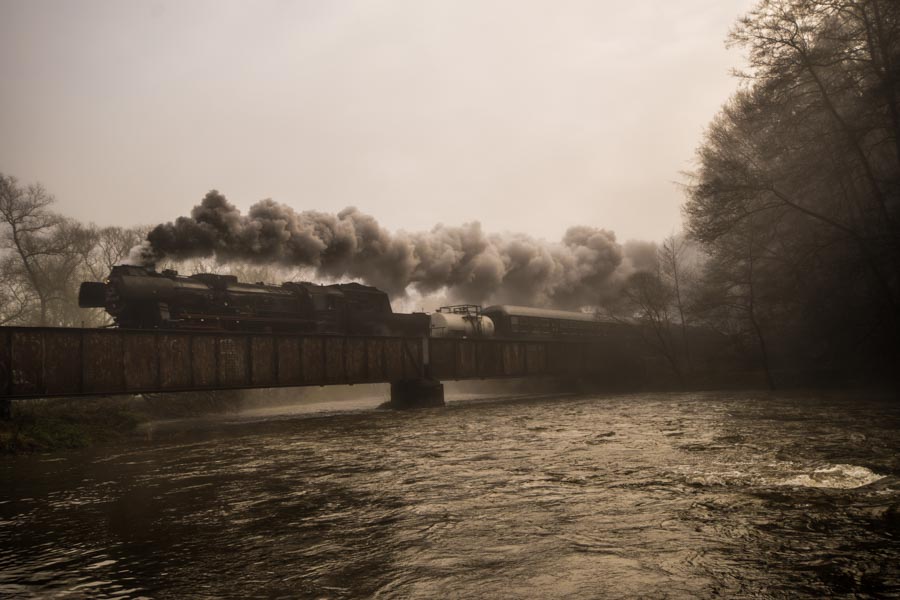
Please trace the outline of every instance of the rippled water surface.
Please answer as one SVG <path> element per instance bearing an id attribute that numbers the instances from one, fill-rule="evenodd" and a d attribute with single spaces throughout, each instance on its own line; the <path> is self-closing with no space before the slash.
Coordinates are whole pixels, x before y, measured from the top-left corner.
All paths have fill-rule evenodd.
<path id="1" fill-rule="evenodd" d="M 189 427 L 159 425 L 131 444 L 56 455 L 0 458 L 0 597 L 278 597 L 483 598 L 900 597 L 900 405 L 890 400 L 850 395 L 775 396 L 747 392 L 723 393 L 553 397 L 528 400 L 454 403 L 447 408 L 404 413 L 376 411 L 351 403 L 346 414 L 302 415 L 266 411 Z"/>

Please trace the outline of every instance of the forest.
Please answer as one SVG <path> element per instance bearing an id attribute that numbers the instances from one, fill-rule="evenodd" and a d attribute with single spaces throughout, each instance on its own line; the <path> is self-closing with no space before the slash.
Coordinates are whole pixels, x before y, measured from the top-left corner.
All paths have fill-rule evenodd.
<path id="1" fill-rule="evenodd" d="M 900 369 L 900 129 L 900 3 L 889 0 L 774 0 L 761 2 L 734 26 L 728 41 L 746 51 L 749 68 L 737 74 L 741 85 L 711 122 L 697 152 L 695 171 L 687 174 L 683 236 L 672 236 L 659 245 L 655 267 L 629 276 L 611 312 L 639 317 L 656 333 L 649 339 L 666 355 L 675 370 L 689 375 L 692 368 L 686 327 L 707 327 L 727 337 L 749 362 L 762 371 L 769 388 L 796 381 L 815 384 L 895 382 Z"/>
<path id="2" fill-rule="evenodd" d="M 746 51 L 750 68 L 740 74 L 742 85 L 713 120 L 698 151 L 698 168 L 691 178 L 684 212 L 687 235 L 698 243 L 708 257 L 691 301 L 694 318 L 740 338 L 755 351 L 773 386 L 773 371 L 798 369 L 852 374 L 857 377 L 897 376 L 900 341 L 900 228 L 900 3 L 890 0 L 780 0 L 762 2 L 735 25 L 729 40 Z"/>

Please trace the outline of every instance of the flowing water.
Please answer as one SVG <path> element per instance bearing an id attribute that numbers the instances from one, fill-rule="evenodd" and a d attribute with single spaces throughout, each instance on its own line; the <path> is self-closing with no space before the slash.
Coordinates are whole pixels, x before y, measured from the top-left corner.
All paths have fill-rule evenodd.
<path id="1" fill-rule="evenodd" d="M 332 404 L 330 414 L 268 410 L 208 422 L 156 424 L 131 444 L 51 455 L 0 458 L 0 597 L 520 598 L 687 598 L 900 597 L 900 402 L 860 395 L 773 395 L 749 392 L 550 397 L 486 402 L 455 402 L 446 408 L 400 413 L 374 410 L 371 403 Z"/>

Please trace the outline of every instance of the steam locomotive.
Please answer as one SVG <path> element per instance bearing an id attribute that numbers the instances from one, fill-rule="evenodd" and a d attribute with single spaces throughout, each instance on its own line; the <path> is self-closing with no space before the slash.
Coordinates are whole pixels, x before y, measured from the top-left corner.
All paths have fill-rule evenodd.
<path id="1" fill-rule="evenodd" d="M 172 270 L 157 271 L 137 266 L 114 266 L 106 282 L 83 282 L 79 291 L 79 306 L 83 308 L 104 308 L 112 317 L 116 326 L 123 328 L 154 329 L 213 330 L 374 335 L 416 336 L 428 331 L 429 317 L 423 313 L 393 314 L 387 294 L 376 288 L 355 283 L 323 285 L 306 282 L 287 282 L 280 286 L 242 283 L 233 275 L 199 274 L 183 276 Z"/>
<path id="2" fill-rule="evenodd" d="M 145 329 L 219 330 L 297 333 L 327 333 L 361 335 L 452 337 L 489 337 L 547 339 L 603 337 L 623 327 L 619 323 L 599 319 L 591 314 L 506 305 L 483 307 L 469 304 L 443 307 L 431 315 L 393 313 L 388 295 L 377 288 L 354 283 L 323 285 L 306 282 L 287 282 L 280 285 L 240 283 L 234 275 L 198 274 L 183 276 L 172 270 L 157 271 L 137 266 L 120 265 L 113 268 L 106 282 L 83 282 L 79 291 L 79 305 L 83 308 L 103 308 L 111 315 L 117 327 Z"/>

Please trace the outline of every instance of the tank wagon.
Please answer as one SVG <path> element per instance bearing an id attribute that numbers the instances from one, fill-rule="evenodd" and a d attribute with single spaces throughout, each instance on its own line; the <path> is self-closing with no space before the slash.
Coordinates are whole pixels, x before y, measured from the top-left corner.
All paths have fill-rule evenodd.
<path id="1" fill-rule="evenodd" d="M 495 332 L 494 322 L 482 314 L 481 305 L 465 304 L 441 307 L 430 316 L 430 337 L 457 337 L 461 338 L 474 337 L 493 337 Z"/>
<path id="2" fill-rule="evenodd" d="M 234 275 L 198 274 L 183 276 L 172 270 L 156 271 L 142 267 L 121 265 L 114 267 L 105 282 L 83 282 L 79 291 L 79 306 L 86 308 L 104 308 L 113 318 L 115 325 L 122 328 L 328 333 L 399 336 L 423 335 L 428 329 L 429 319 L 424 313 L 396 314 L 392 312 L 388 294 L 376 288 L 355 283 L 322 285 L 306 282 L 289 282 L 276 285 L 240 283 Z"/>

